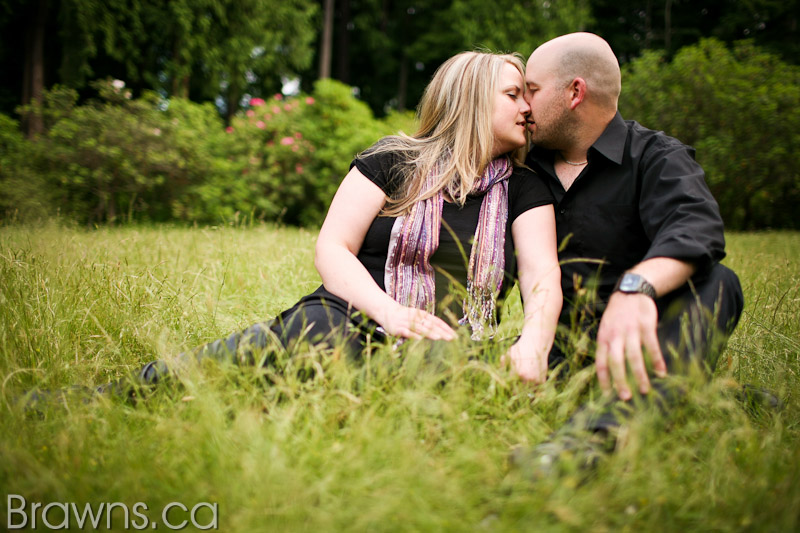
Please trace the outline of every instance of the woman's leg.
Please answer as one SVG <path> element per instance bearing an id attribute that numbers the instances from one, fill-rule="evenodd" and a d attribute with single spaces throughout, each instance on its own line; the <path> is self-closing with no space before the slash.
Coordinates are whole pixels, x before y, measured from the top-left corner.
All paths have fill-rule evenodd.
<path id="1" fill-rule="evenodd" d="M 274 364 L 277 350 L 292 350 L 300 342 L 307 342 L 315 346 L 342 347 L 349 358 L 354 358 L 359 356 L 364 347 L 366 334 L 364 328 L 368 323 L 338 302 L 325 300 L 319 297 L 308 297 L 270 321 L 255 324 L 242 331 L 236 332 L 224 338 L 213 341 L 178 356 L 179 361 L 212 359 L 239 365 Z M 170 370 L 165 361 L 159 360 L 147 364 L 135 375 L 135 381 L 142 384 L 156 384 L 169 375 Z"/>

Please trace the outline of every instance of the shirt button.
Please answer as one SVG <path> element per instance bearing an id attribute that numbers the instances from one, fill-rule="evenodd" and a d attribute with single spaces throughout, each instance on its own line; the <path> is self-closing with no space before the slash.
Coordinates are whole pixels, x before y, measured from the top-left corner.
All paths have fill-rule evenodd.
<path id="1" fill-rule="evenodd" d="M 566 209 L 565 208 L 561 208 L 559 212 L 561 213 L 559 214 L 563 214 L 562 215 L 566 213 Z"/>

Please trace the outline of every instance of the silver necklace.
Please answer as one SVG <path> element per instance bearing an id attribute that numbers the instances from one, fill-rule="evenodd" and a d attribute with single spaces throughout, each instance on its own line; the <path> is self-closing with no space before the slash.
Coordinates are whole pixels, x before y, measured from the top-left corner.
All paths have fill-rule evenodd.
<path id="1" fill-rule="evenodd" d="M 587 164 L 589 160 L 586 160 L 582 162 L 573 162 L 566 159 L 563 155 L 559 154 L 560 155 L 561 155 L 563 161 L 569 165 L 574 166 L 582 166 Z"/>

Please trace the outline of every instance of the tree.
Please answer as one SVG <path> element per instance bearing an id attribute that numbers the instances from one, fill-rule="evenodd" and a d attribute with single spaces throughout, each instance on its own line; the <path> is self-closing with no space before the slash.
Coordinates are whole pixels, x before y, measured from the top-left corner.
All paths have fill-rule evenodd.
<path id="1" fill-rule="evenodd" d="M 485 2 L 480 0 L 343 0 L 338 3 L 334 53 L 338 65 L 334 76 L 359 88 L 361 98 L 368 102 L 375 112 L 381 114 L 390 109 L 403 109 L 415 105 L 436 68 L 449 57 L 461 51 L 486 48 L 498 51 L 519 51 L 527 55 L 542 41 L 557 34 L 584 29 L 590 20 L 589 0 L 567 0 L 560 2 L 537 0 Z"/>
<path id="2" fill-rule="evenodd" d="M 0 30 L 5 35 L 0 60 L 10 82 L 0 84 L 0 102 L 6 102 L 3 110 L 10 111 L 20 103 L 25 105 L 46 86 L 59 82 L 82 91 L 82 97 L 90 95 L 86 90 L 89 80 L 108 76 L 124 79 L 137 94 L 146 89 L 155 89 L 164 96 L 189 97 L 198 101 L 213 100 L 222 95 L 228 117 L 238 109 L 241 98 L 247 94 L 266 94 L 280 87 L 282 77 L 293 75 L 310 64 L 313 55 L 317 10 L 314 0 L 172 0 L 166 3 L 158 0 L 63 0 L 56 2 L 49 0 L 0 0 Z M 25 43 L 24 61 L 19 61 L 7 46 L 15 41 Z M 9 83 L 21 79 L 25 82 L 15 87 Z"/>
<path id="3" fill-rule="evenodd" d="M 248 92 L 261 95 L 279 86 L 281 78 L 307 66 L 311 62 L 316 6 L 311 0 L 173 0 L 166 4 L 153 0 L 143 0 L 130 5 L 129 0 L 116 0 L 98 3 L 87 0 L 72 0 L 78 14 L 76 18 L 84 32 L 92 36 L 91 42 L 101 41 L 107 54 L 126 65 L 128 77 L 135 81 L 144 80 L 148 86 L 170 96 L 191 97 L 197 100 L 212 100 L 221 94 L 224 100 L 224 112 L 229 119 L 239 107 L 241 98 Z M 103 21 L 99 25 L 88 21 Z"/>
<path id="4" fill-rule="evenodd" d="M 593 20 L 588 29 L 606 38 L 623 63 L 629 61 L 642 54 L 644 50 L 664 50 L 668 56 L 683 47 L 691 45 L 706 37 L 715 37 L 727 43 L 747 38 L 754 39 L 757 44 L 781 55 L 785 61 L 796 63 L 800 46 L 800 36 L 798 32 L 798 15 L 800 8 L 799 0 L 749 0 L 745 2 L 732 2 L 728 0 L 707 0 L 703 2 L 683 0 L 591 0 Z"/>

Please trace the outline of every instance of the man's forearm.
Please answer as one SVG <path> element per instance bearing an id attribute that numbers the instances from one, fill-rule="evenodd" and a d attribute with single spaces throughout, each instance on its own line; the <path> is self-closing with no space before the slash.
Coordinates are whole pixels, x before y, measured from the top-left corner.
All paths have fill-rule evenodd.
<path id="1" fill-rule="evenodd" d="M 661 297 L 684 285 L 694 273 L 696 269 L 694 265 L 680 260 L 664 257 L 654 257 L 646 260 L 632 267 L 629 271 L 643 276 L 656 290 L 657 297 Z"/>

